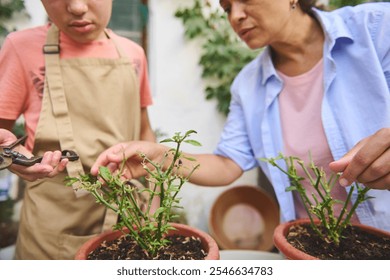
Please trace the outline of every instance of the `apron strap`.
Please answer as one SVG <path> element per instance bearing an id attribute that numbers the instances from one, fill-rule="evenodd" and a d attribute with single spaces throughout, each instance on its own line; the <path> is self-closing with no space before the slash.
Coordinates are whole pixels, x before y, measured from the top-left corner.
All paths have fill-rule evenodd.
<path id="1" fill-rule="evenodd" d="M 49 88 L 48 93 L 50 97 L 55 118 L 61 149 L 67 149 L 76 151 L 76 146 L 74 140 L 72 126 L 65 95 L 60 67 L 60 59 L 59 32 L 58 28 L 54 24 L 50 27 L 45 45 L 43 47 L 43 51 L 45 56 L 46 78 L 46 82 Z M 67 169 L 69 176 L 75 177 L 84 174 L 83 168 L 80 159 L 72 162 L 68 162 Z M 77 190 L 77 183 L 73 187 L 76 197 L 80 197 L 89 193 L 81 189 Z"/>
<path id="2" fill-rule="evenodd" d="M 118 52 L 120 57 L 123 58 L 123 57 L 127 57 L 125 53 L 121 47 L 119 43 L 117 43 L 115 39 L 111 37 L 108 30 L 106 29 L 105 28 L 104 32 L 107 38 L 110 39 L 111 39 L 115 46 L 117 51 Z"/>

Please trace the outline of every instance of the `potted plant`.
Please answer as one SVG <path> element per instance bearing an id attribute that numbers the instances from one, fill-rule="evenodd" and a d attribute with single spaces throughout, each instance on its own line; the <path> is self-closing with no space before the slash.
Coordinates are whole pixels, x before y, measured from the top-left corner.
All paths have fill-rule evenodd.
<path id="1" fill-rule="evenodd" d="M 161 162 L 153 162 L 144 153 L 139 153 L 143 167 L 147 172 L 146 180 L 149 184 L 150 188 L 139 188 L 132 181 L 124 180 L 121 175 L 125 162 L 124 158 L 121 170 L 115 174 L 111 173 L 107 167 L 100 167 L 98 176 L 94 177 L 89 174 L 66 178 L 68 186 L 78 182 L 80 188 L 88 191 L 95 197 L 97 202 L 118 214 L 119 220 L 112 231 L 103 233 L 86 242 L 80 249 L 76 255 L 76 259 L 219 259 L 218 247 L 215 241 L 206 233 L 189 226 L 170 222 L 177 216 L 172 210 L 179 207 L 179 200 L 177 196 L 181 188 L 199 166 L 195 165 L 186 178 L 180 174 L 180 169 L 184 168 L 180 161 L 184 156 L 180 150 L 181 143 L 187 143 L 197 146 L 201 145 L 196 141 L 188 138 L 196 131 L 191 130 L 182 135 L 178 132 L 171 138 L 166 139 L 160 142 L 165 143 L 172 142 L 176 144 L 175 148 L 170 149 L 164 156 Z M 156 196 L 159 200 L 159 206 L 155 211 L 151 211 L 152 207 L 152 202 Z M 140 199 L 146 191 L 149 197 L 144 205 Z M 171 156 L 172 160 L 167 164 L 167 160 Z M 185 157 L 189 160 L 194 161 L 194 159 Z"/>
<path id="2" fill-rule="evenodd" d="M 328 177 L 323 170 L 314 164 L 312 159 L 307 167 L 301 159 L 294 157 L 287 157 L 280 153 L 277 157 L 264 160 L 281 171 L 289 177 L 291 186 L 285 190 L 298 192 L 309 219 L 302 219 L 280 224 L 274 231 L 274 245 L 289 259 L 390 259 L 390 233 L 371 227 L 360 224 L 351 224 L 351 218 L 359 204 L 368 199 L 374 198 L 366 196 L 369 188 L 356 183 L 351 186 L 345 201 L 336 200 L 331 195 L 331 190 L 339 178 L 339 174 L 332 174 Z M 310 199 L 302 183 L 303 180 L 308 180 L 315 190 Z M 343 204 L 339 216 L 335 215 L 334 208 L 335 204 Z M 305 172 L 306 178 L 299 176 L 297 172 L 297 164 Z M 352 203 L 352 194 L 356 188 L 358 197 Z M 279 164 L 278 160 L 284 160 L 286 169 Z M 352 206 L 349 211 L 347 207 L 351 202 Z"/>

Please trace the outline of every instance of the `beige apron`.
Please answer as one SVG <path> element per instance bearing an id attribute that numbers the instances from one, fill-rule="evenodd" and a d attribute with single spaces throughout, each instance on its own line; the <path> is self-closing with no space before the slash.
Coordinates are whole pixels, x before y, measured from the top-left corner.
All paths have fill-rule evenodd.
<path id="1" fill-rule="evenodd" d="M 105 220 L 106 209 L 96 203 L 92 195 L 76 195 L 72 188 L 64 185 L 64 179 L 68 174 L 74 176 L 81 172 L 88 172 L 94 161 L 103 150 L 119 142 L 139 139 L 140 129 L 140 107 L 139 84 L 133 66 L 116 44 L 120 59 L 80 58 L 60 60 L 58 51 L 59 33 L 56 27 L 52 26 L 49 30 L 45 48 L 46 80 L 41 112 L 35 136 L 34 155 L 42 155 L 45 150 L 72 149 L 80 155 L 80 161 L 69 164 L 67 170 L 55 178 L 40 180 L 27 184 L 21 215 L 21 220 L 16 250 L 16 259 L 73 259 L 76 251 L 85 241 L 115 223 L 116 219 Z"/>

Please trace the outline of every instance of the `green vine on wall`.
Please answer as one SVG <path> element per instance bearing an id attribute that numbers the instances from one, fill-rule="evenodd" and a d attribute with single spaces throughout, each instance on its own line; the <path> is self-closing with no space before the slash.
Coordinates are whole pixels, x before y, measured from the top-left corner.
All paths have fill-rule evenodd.
<path id="1" fill-rule="evenodd" d="M 371 2 L 388 2 L 390 1 L 372 0 L 329 0 L 329 3 L 330 9 L 333 9 L 345 6 L 353 6 L 364 3 Z"/>
<path id="2" fill-rule="evenodd" d="M 177 10 L 175 14 L 177 18 L 181 19 L 185 28 L 185 36 L 189 39 L 197 39 L 202 40 L 202 51 L 199 63 L 202 68 L 202 78 L 206 79 L 207 85 L 205 91 L 207 100 L 217 99 L 217 110 L 227 116 L 230 102 L 230 87 L 235 77 L 245 64 L 246 65 L 260 52 L 251 50 L 240 40 L 231 28 L 222 9 L 213 8 L 208 0 L 194 0 L 193 6 Z"/>

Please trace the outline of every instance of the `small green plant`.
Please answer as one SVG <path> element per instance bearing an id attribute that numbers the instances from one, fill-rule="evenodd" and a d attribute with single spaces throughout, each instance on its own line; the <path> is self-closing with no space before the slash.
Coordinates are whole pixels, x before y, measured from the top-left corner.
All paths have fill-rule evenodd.
<path id="1" fill-rule="evenodd" d="M 142 166 L 147 172 L 146 180 L 149 182 L 149 188 L 138 189 L 131 181 L 122 179 L 122 172 L 125 165 L 126 159 L 123 160 L 121 170 L 115 174 L 111 173 L 107 167 L 100 167 L 99 172 L 97 177 L 87 174 L 76 177 L 66 177 L 67 185 L 72 185 L 75 183 L 79 183 L 80 188 L 88 191 L 95 197 L 97 202 L 112 210 L 119 215 L 119 220 L 114 229 L 121 230 L 126 227 L 129 231 L 129 235 L 151 256 L 155 256 L 158 250 L 169 242 L 164 236 L 171 230 L 175 230 L 169 223 L 178 216 L 172 210 L 176 208 L 180 208 L 178 194 L 182 187 L 189 179 L 193 173 L 199 166 L 197 163 L 190 171 L 188 176 L 184 177 L 181 173 L 180 169 L 185 168 L 182 164 L 182 158 L 192 161 L 196 160 L 184 156 L 180 149 L 182 143 L 187 143 L 196 146 L 200 146 L 200 142 L 188 138 L 197 131 L 191 130 L 182 135 L 181 133 L 176 133 L 173 137 L 162 140 L 161 143 L 175 143 L 176 147 L 169 150 L 164 156 L 161 162 L 153 162 L 144 153 L 138 153 L 142 159 Z M 149 198 L 143 208 L 139 198 L 143 192 L 149 192 Z M 159 207 L 152 213 L 151 209 L 153 200 L 157 197 L 159 198 Z"/>
<path id="2" fill-rule="evenodd" d="M 331 191 L 341 174 L 333 174 L 328 178 L 327 174 L 311 160 L 308 166 L 299 158 L 291 156 L 287 157 L 280 153 L 277 157 L 268 159 L 262 159 L 277 168 L 289 177 L 291 185 L 285 191 L 297 191 L 299 194 L 309 218 L 311 226 L 316 233 L 324 240 L 338 245 L 342 236 L 343 230 L 350 224 L 350 220 L 358 205 L 371 197 L 367 197 L 366 194 L 369 188 L 365 187 L 361 187 L 358 183 L 352 184 L 345 201 L 335 200 L 331 195 Z M 312 195 L 313 202 L 309 198 L 303 185 L 302 181 L 307 179 L 309 180 L 315 191 Z M 351 200 L 352 194 L 355 188 L 357 189 L 357 197 L 350 210 L 346 209 Z M 342 204 L 342 210 L 337 218 L 333 208 L 335 204 Z M 305 174 L 306 178 L 299 176 L 297 172 L 297 165 L 301 167 Z M 276 162 L 283 159 L 286 165 L 286 171 L 281 165 Z M 319 220 L 320 224 L 315 223 L 315 217 Z M 320 226 L 324 229 L 324 232 L 321 231 Z"/>

